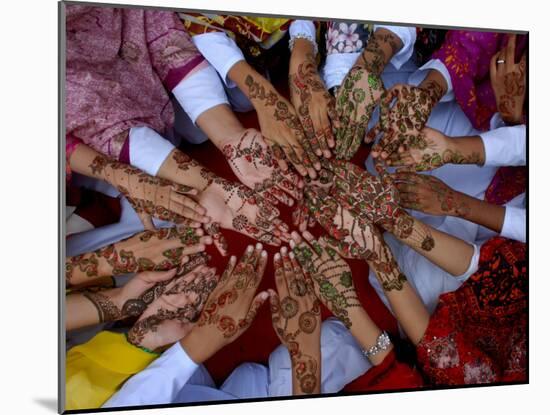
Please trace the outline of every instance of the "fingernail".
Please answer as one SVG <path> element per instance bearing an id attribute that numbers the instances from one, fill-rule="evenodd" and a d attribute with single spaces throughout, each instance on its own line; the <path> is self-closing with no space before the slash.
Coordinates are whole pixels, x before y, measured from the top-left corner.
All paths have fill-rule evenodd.
<path id="1" fill-rule="evenodd" d="M 264 249 L 261 253 L 261 257 L 265 257 L 263 258 L 267 257 L 267 253 Z"/>
<path id="2" fill-rule="evenodd" d="M 294 240 L 291 240 L 289 241 L 290 247 L 294 249 L 296 246 L 296 242 L 295 244 Z"/>
<path id="3" fill-rule="evenodd" d="M 255 247 L 257 249 L 255 250 L 260 250 L 262 249 L 262 245 L 261 243 L 257 243 Z"/>
<path id="4" fill-rule="evenodd" d="M 282 256 L 283 255 L 287 255 L 287 251 L 288 253 L 286 246 L 283 246 L 281 249 Z"/>
<path id="5" fill-rule="evenodd" d="M 290 252 L 289 255 L 290 258 L 293 259 L 295 258 L 293 257 L 295 257 L 293 252 Z"/>
<path id="6" fill-rule="evenodd" d="M 251 245 L 249 245 L 246 250 L 247 253 L 251 253 L 253 251 L 254 247 Z"/>
<path id="7" fill-rule="evenodd" d="M 260 298 L 263 300 L 266 300 L 268 298 L 269 294 L 267 292 L 263 292 L 260 294 Z"/>
<path id="8" fill-rule="evenodd" d="M 276 260 L 280 260 L 281 258 L 281 257 L 280 253 L 275 253 L 274 258 Z"/>

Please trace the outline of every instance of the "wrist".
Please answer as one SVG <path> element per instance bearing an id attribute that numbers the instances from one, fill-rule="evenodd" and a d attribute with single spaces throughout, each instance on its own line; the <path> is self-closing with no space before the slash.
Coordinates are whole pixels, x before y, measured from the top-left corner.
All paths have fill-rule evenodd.
<path id="1" fill-rule="evenodd" d="M 195 327 L 191 332 L 179 341 L 180 345 L 184 350 L 191 360 L 197 364 L 201 364 L 205 361 L 216 352 L 215 351 L 211 351 L 212 341 L 206 341 L 205 336 L 201 336 L 199 330 Z"/>

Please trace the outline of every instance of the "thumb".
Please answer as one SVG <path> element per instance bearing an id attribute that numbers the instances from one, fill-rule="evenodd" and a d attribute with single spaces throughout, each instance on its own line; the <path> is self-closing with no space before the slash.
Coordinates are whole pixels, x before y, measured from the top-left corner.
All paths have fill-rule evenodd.
<path id="1" fill-rule="evenodd" d="M 269 296 L 268 292 L 262 291 L 255 296 L 246 315 L 244 319 L 239 322 L 239 328 L 246 330 L 252 323 L 256 317 L 257 313 L 259 309 L 267 299 Z"/>

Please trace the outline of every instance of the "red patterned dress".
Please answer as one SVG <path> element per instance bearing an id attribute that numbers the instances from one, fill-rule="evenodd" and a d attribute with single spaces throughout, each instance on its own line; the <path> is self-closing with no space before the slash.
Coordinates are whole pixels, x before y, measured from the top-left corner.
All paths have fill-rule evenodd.
<path id="1" fill-rule="evenodd" d="M 481 247 L 479 270 L 457 291 L 442 295 L 423 338 L 417 347 L 417 355 L 420 368 L 431 384 L 439 385 L 457 385 L 502 382 L 527 381 L 527 303 L 528 289 L 526 247 L 524 243 L 498 237 L 490 240 Z"/>

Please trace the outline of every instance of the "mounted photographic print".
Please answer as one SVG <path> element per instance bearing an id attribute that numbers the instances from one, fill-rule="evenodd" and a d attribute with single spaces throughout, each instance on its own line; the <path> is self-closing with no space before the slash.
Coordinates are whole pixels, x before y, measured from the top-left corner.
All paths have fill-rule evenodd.
<path id="1" fill-rule="evenodd" d="M 60 299 L 60 412 L 73 412 L 266 400 L 435 389 L 471 385 L 519 384 L 528 382 L 527 157 L 528 34 L 480 29 L 412 26 L 406 24 L 289 17 L 74 2 L 60 2 L 60 134 L 62 201 Z"/>

